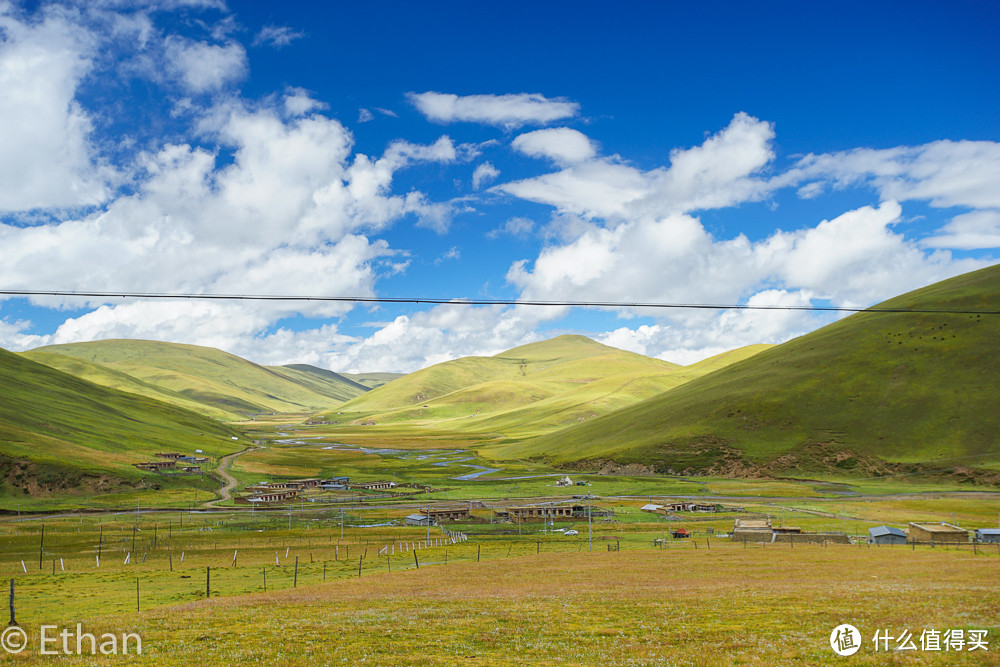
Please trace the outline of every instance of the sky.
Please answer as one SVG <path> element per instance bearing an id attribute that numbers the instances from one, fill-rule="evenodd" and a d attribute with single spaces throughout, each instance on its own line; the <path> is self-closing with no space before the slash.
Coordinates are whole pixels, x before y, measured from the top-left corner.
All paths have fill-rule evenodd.
<path id="1" fill-rule="evenodd" d="M 570 301 L 736 305 L 864 307 L 939 280 L 997 263 L 1000 241 L 1000 5 L 991 2 L 691 3 L 504 2 L 259 3 L 213 0 L 0 2 L 0 290 Z M 791 310 L 715 310 L 192 300 L 62 296 L 0 296 L 0 347 L 18 352 L 45 345 L 115 338 L 151 339 L 216 347 L 263 364 L 307 363 L 341 372 L 410 371 L 460 356 L 487 355 L 561 334 L 583 334 L 610 345 L 685 365 L 741 345 L 782 342 L 833 321 L 832 313 Z"/>

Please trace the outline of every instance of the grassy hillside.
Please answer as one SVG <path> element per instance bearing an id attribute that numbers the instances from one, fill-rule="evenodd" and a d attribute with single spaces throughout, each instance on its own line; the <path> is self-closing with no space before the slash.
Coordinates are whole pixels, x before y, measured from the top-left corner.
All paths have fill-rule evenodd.
<path id="1" fill-rule="evenodd" d="M 24 353 L 25 357 L 80 376 L 86 380 L 166 401 L 219 419 L 238 420 L 257 413 L 314 411 L 363 393 L 367 389 L 352 380 L 308 366 L 267 368 L 213 348 L 149 341 L 125 340 L 107 340 L 45 347 Z"/>
<path id="2" fill-rule="evenodd" d="M 762 352 L 615 413 L 526 442 L 492 448 L 488 454 L 499 457 L 547 456 L 561 462 L 604 458 L 652 464 L 662 469 L 702 469 L 724 462 L 749 465 L 808 466 L 808 458 L 818 452 L 835 452 L 835 466 L 849 475 L 869 457 L 946 467 L 997 464 L 1000 460 L 1000 380 L 997 345 L 1000 335 L 1000 315 L 892 313 L 858 313 L 807 335 Z M 994 266 L 897 297 L 880 305 L 886 308 L 947 309 L 1000 311 L 1000 266 Z"/>
<path id="3" fill-rule="evenodd" d="M 483 438 L 507 440 L 532 437 L 586 421 L 660 393 L 735 360 L 745 358 L 768 346 L 758 346 L 730 352 L 689 368 L 606 346 L 582 336 L 562 336 L 552 339 L 515 348 L 492 357 L 468 357 L 438 364 L 404 377 L 340 406 L 330 420 L 375 426 L 379 433 L 391 436 L 391 429 L 436 433 L 448 437 Z"/>
<path id="4" fill-rule="evenodd" d="M 94 384 L 0 349 L 0 385 L 4 388 L 0 404 L 0 500 L 4 509 L 11 509 L 15 502 L 62 494 L 111 492 L 123 487 L 152 486 L 164 483 L 163 476 L 139 471 L 131 464 L 149 459 L 156 451 L 179 451 L 191 453 L 201 448 L 205 455 L 215 458 L 240 448 L 237 432 L 205 416 L 158 401 Z M 188 484 L 197 485 L 206 480 L 184 478 Z"/>
<path id="5" fill-rule="evenodd" d="M 379 387 L 405 375 L 402 373 L 378 372 L 373 372 L 369 373 L 342 373 L 341 376 L 371 389 Z"/>

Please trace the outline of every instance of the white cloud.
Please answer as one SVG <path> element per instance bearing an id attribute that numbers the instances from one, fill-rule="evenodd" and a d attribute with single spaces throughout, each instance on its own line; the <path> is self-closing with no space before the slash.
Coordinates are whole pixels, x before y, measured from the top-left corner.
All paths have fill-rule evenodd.
<path id="1" fill-rule="evenodd" d="M 838 188 L 870 182 L 883 199 L 906 200 L 926 200 L 936 207 L 1000 208 L 1000 143 L 987 141 L 955 141 L 943 140 L 913 147 L 905 146 L 881 150 L 862 148 L 831 154 L 809 155 L 801 159 L 795 168 L 782 176 L 781 180 L 788 183 L 812 181 L 805 186 L 805 194 L 811 194 L 827 182 Z"/>
<path id="2" fill-rule="evenodd" d="M 248 69 L 246 53 L 242 45 L 232 42 L 222 45 L 214 45 L 173 36 L 168 38 L 165 45 L 168 68 L 188 92 L 197 94 L 213 92 L 245 78 Z"/>
<path id="3" fill-rule="evenodd" d="M 596 152 L 589 138 L 585 135 L 576 130 L 566 127 L 537 130 L 520 135 L 514 139 L 511 145 L 516 150 L 528 156 L 548 158 L 560 164 L 573 164 L 593 158 Z"/>
<path id="4" fill-rule="evenodd" d="M 539 155 L 547 155 L 567 164 L 577 158 L 585 160 L 552 173 L 496 186 L 497 190 L 525 199 L 554 206 L 559 212 L 591 218 L 626 219 L 644 215 L 659 216 L 701 209 L 721 208 L 759 199 L 776 187 L 759 176 L 762 170 L 774 156 L 771 144 L 775 134 L 770 124 L 739 112 L 726 128 L 696 147 L 671 151 L 671 166 L 644 172 L 613 158 L 588 159 L 583 143 L 584 135 L 528 133 L 515 140 L 515 147 Z M 559 130 L 542 130 L 547 133 Z"/>
<path id="5" fill-rule="evenodd" d="M 364 123 L 372 121 L 374 118 L 374 114 L 369 110 L 365 108 L 360 108 L 359 110 L 358 123 Z"/>
<path id="6" fill-rule="evenodd" d="M 325 109 L 327 105 L 317 100 L 305 89 L 292 87 L 287 90 L 284 99 L 285 114 L 291 117 L 303 116 L 315 111 Z"/>
<path id="7" fill-rule="evenodd" d="M 523 217 L 515 217 L 509 219 L 501 226 L 490 231 L 487 235 L 488 238 L 495 239 L 505 235 L 517 237 L 527 237 L 534 231 L 535 225 L 534 221 Z"/>
<path id="8" fill-rule="evenodd" d="M 926 247 L 935 248 L 950 248 L 971 250 L 976 249 L 1000 248 L 1000 210 L 988 209 L 986 210 L 974 211 L 956 216 L 947 225 L 936 231 L 934 235 L 924 240 L 922 244 Z"/>
<path id="9" fill-rule="evenodd" d="M 108 181 L 115 177 L 110 170 L 101 166 L 95 158 L 96 151 L 90 141 L 91 117 L 74 99 L 77 87 L 91 68 L 97 40 L 89 31 L 75 24 L 71 11 L 53 7 L 44 12 L 40 21 L 31 24 L 17 20 L 10 5 L 0 4 L 0 156 L 0 211 L 28 211 L 34 209 L 71 208 L 99 204 L 109 196 Z"/>
<path id="10" fill-rule="evenodd" d="M 435 92 L 415 93 L 407 93 L 408 100 L 431 121 L 443 123 L 464 122 L 474 122 L 511 129 L 528 124 L 543 124 L 576 116 L 579 111 L 579 104 L 560 98 L 551 99 L 539 94 L 475 95 L 463 96 Z"/>
<path id="11" fill-rule="evenodd" d="M 304 32 L 294 30 L 287 26 L 266 25 L 258 32 L 253 41 L 253 46 L 269 45 L 279 49 L 290 44 L 292 42 L 305 36 Z"/>
<path id="12" fill-rule="evenodd" d="M 473 189 L 477 190 L 485 183 L 493 180 L 500 174 L 499 170 L 495 168 L 493 164 L 487 161 L 477 166 L 473 173 L 472 181 Z"/>

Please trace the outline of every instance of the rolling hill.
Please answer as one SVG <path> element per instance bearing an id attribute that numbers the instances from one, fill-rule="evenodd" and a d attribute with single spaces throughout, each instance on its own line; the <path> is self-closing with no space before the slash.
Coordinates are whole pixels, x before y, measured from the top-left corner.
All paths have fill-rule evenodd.
<path id="1" fill-rule="evenodd" d="M 518 347 L 491 357 L 466 357 L 438 364 L 398 379 L 338 407 L 338 420 L 390 427 L 412 427 L 468 436 L 522 438 L 550 432 L 608 413 L 657 394 L 732 361 L 758 352 L 761 348 L 733 351 L 697 366 L 685 367 L 606 346 L 583 336 L 561 336 L 553 339 Z"/>
<path id="2" fill-rule="evenodd" d="M 899 296 L 877 307 L 901 309 L 991 311 L 995 314 L 857 313 L 814 332 L 692 380 L 662 394 L 598 418 L 523 442 L 490 447 L 483 452 L 497 458 L 545 457 L 563 463 L 602 459 L 643 463 L 663 471 L 726 471 L 753 475 L 755 468 L 808 470 L 811 465 L 851 473 L 877 469 L 879 461 L 946 467 L 1000 465 L 1000 355 L 997 348 L 1000 332 L 1000 266 L 993 266 Z"/>
<path id="3" fill-rule="evenodd" d="M 93 342 L 48 346 L 23 353 L 25 357 L 96 383 L 163 401 L 222 420 L 241 420 L 252 414 L 280 412 L 307 412 L 319 410 L 367 392 L 367 387 L 337 374 L 307 365 L 264 367 L 213 348 L 139 340 L 105 340 Z"/>
<path id="4" fill-rule="evenodd" d="M 98 493 L 145 484 L 157 484 L 163 477 L 135 469 L 132 464 L 150 459 L 156 451 L 179 451 L 191 453 L 197 448 L 212 459 L 237 450 L 247 442 L 238 432 L 210 418 L 166 403 L 92 383 L 4 350 L 0 350 L 0 385 L 4 390 L 0 404 L 0 497 L 8 510 L 13 500 L 64 493 Z"/>

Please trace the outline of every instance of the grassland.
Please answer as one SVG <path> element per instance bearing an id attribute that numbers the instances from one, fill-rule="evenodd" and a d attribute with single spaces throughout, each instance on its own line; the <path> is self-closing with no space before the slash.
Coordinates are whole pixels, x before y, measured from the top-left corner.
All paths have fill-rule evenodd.
<path id="1" fill-rule="evenodd" d="M 410 551 L 428 535 L 425 528 L 376 525 L 401 518 L 406 509 L 349 510 L 342 536 L 337 510 L 294 512 L 291 518 L 282 512 L 92 516 L 46 519 L 43 564 L 38 568 L 41 521 L 0 522 L 0 576 L 15 578 L 18 620 L 32 638 L 42 623 L 99 633 L 139 632 L 144 654 L 115 662 L 161 665 L 368 663 L 384 665 L 523 664 L 717 665 L 722 664 L 833 664 L 841 661 L 828 646 L 832 628 L 847 621 L 861 629 L 865 642 L 851 664 L 999 664 L 996 576 L 1000 554 L 990 549 L 909 547 L 745 545 L 707 536 L 705 525 L 731 525 L 731 517 L 687 524 L 698 536 L 653 548 L 652 539 L 666 534 L 666 523 L 637 509 L 637 502 L 613 502 L 620 523 L 595 523 L 594 549 L 589 552 L 585 526 L 564 521 L 584 530 L 577 537 L 541 533 L 541 524 L 524 524 L 524 535 L 501 534 L 493 524 L 455 524 L 451 529 L 467 531 L 469 541 Z M 876 630 L 919 633 L 923 630 L 986 630 L 989 652 L 875 652 L 871 639 Z M 36 640 L 15 664 L 43 664 L 53 658 L 38 654 Z M 94 657 L 61 656 L 67 664 L 92 664 Z M 205 600 L 206 568 L 211 568 L 211 599 Z M 838 518 L 813 517 L 817 525 L 840 524 Z M 446 535 L 434 527 L 430 537 L 441 541 Z M 100 539 L 102 564 L 95 563 Z"/>
<path id="2" fill-rule="evenodd" d="M 838 470 L 864 477 L 865 461 L 841 454 L 847 452 L 902 463 L 921 463 L 929 467 L 992 466 L 1000 464 L 995 435 L 1000 429 L 1000 411 L 995 409 L 995 396 L 1000 395 L 995 341 L 1000 339 L 1000 317 L 971 314 L 898 313 L 858 313 L 824 328 L 687 382 L 658 396 L 595 419 L 553 433 L 514 443 L 499 443 L 482 451 L 494 458 L 548 457 L 556 463 L 601 457 L 652 464 L 664 470 L 706 470 L 730 457 L 747 466 L 766 465 L 772 472 L 807 475 Z M 879 308 L 973 311 L 1000 311 L 1000 266 L 991 266 L 887 301 Z M 832 465 L 819 465 L 820 451 L 794 456 L 808 447 L 823 447 L 836 459 Z"/>
<path id="3" fill-rule="evenodd" d="M 335 373 L 304 365 L 267 368 L 215 349 L 189 345 L 135 340 L 105 340 L 94 342 L 47 346 L 23 354 L 27 357 L 90 381 L 192 409 L 217 419 L 231 421 L 245 419 L 248 414 L 279 412 L 306 412 L 318 410 L 365 393 L 367 387 Z"/>
<path id="4" fill-rule="evenodd" d="M 135 503 L 135 493 L 153 495 L 163 489 L 187 499 L 184 486 L 194 492 L 215 485 L 198 476 L 175 478 L 140 471 L 131 465 L 151 458 L 155 452 L 181 450 L 192 454 L 196 448 L 212 459 L 237 450 L 247 443 L 238 431 L 199 414 L 147 398 L 96 385 L 0 349 L 0 381 L 5 389 L 0 408 L 0 507 L 6 510 L 40 508 L 52 509 L 106 502 L 108 494 L 133 493 L 131 504 Z"/>

